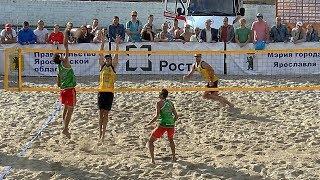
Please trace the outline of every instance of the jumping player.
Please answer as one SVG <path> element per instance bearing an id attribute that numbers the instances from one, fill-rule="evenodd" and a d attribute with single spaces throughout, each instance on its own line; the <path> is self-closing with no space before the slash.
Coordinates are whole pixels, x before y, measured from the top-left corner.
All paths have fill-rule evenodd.
<path id="1" fill-rule="evenodd" d="M 64 41 L 64 45 L 66 50 L 65 52 L 65 56 L 63 57 L 62 58 L 60 54 L 54 54 L 53 59 L 53 60 L 58 66 L 58 72 L 57 83 L 61 90 L 60 91 L 60 96 L 61 102 L 64 106 L 63 115 L 63 122 L 64 126 L 62 131 L 62 135 L 63 134 L 70 139 L 71 137 L 69 130 L 69 124 L 73 113 L 74 107 L 76 104 L 76 93 L 75 89 L 76 83 L 76 79 L 68 58 L 69 55 L 68 42 L 65 37 Z"/>

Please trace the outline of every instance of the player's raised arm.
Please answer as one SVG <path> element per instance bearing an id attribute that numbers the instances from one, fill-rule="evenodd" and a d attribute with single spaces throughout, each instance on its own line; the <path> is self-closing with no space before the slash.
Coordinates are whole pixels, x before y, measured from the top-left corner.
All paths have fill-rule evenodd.
<path id="1" fill-rule="evenodd" d="M 101 51 L 99 55 L 99 62 L 100 66 L 103 66 L 105 62 L 105 59 L 103 54 L 105 42 L 106 41 L 105 38 L 105 32 L 103 28 L 102 33 L 102 37 L 103 35 L 102 42 L 100 47 L 100 51 Z"/>
<path id="2" fill-rule="evenodd" d="M 119 58 L 118 59 L 119 55 L 120 54 L 115 54 L 114 58 L 113 59 L 112 64 L 115 68 L 118 64 Z M 119 51 L 119 45 L 121 42 L 121 38 L 118 34 L 115 41 L 116 45 L 116 51 Z"/>

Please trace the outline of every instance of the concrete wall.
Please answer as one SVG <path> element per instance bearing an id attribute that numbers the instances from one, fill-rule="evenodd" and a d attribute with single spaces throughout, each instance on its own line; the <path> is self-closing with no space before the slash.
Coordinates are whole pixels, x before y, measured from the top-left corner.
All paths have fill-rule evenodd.
<path id="1" fill-rule="evenodd" d="M 8 22 L 15 24 L 22 24 L 22 22 L 26 20 L 34 26 L 39 19 L 43 19 L 47 25 L 51 26 L 56 23 L 60 24 L 60 26 L 64 26 L 67 21 L 72 21 L 76 27 L 85 24 L 91 24 L 92 18 L 98 18 L 102 26 L 107 26 L 112 22 L 112 17 L 116 15 L 120 17 L 121 23 L 125 24 L 130 18 L 130 12 L 134 10 L 138 11 L 138 17 L 144 24 L 147 20 L 147 16 L 150 14 L 155 14 L 155 22 L 156 28 L 160 28 L 160 24 L 164 21 L 163 14 L 164 5 L 162 3 L 152 2 L 100 2 L 70 1 L 56 0 L 52 1 L 30 0 L 0 0 L 0 24 L 4 24 Z M 246 17 L 250 23 L 254 20 L 255 16 L 258 12 L 263 13 L 269 24 L 273 24 L 275 15 L 275 5 L 253 5 L 245 4 L 246 12 Z"/>

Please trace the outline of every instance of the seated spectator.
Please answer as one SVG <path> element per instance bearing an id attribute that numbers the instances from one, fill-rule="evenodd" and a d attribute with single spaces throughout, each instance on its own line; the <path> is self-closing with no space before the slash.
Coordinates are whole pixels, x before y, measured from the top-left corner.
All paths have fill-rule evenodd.
<path id="1" fill-rule="evenodd" d="M 177 30 L 177 29 L 181 31 L 179 32 L 182 32 L 181 28 L 180 28 L 178 23 L 178 19 L 174 19 L 173 24 L 173 25 L 169 31 L 171 34 L 174 34 L 175 30 Z"/>
<path id="2" fill-rule="evenodd" d="M 155 35 L 155 34 L 152 30 L 151 26 L 147 24 L 146 25 L 144 29 L 141 34 L 142 40 L 143 41 L 152 41 L 150 42 L 154 41 Z"/>
<path id="3" fill-rule="evenodd" d="M 162 26 L 162 31 L 159 33 L 158 34 L 156 40 L 156 41 L 163 42 L 171 42 L 173 41 L 173 37 L 171 33 L 168 32 L 168 28 L 169 28 L 167 23 L 163 23 Z"/>
<path id="4" fill-rule="evenodd" d="M 99 22 L 97 18 L 94 18 L 92 22 L 92 27 L 91 25 L 92 28 L 90 32 L 91 34 L 95 35 L 97 31 L 101 29 L 99 25 Z"/>
<path id="5" fill-rule="evenodd" d="M 219 41 L 221 42 L 225 42 L 227 43 L 234 42 L 234 38 L 235 34 L 234 35 L 234 30 L 233 26 L 228 24 L 228 18 L 226 17 L 225 16 L 223 20 L 223 24 L 219 29 L 219 35 L 218 33 Z"/>
<path id="6" fill-rule="evenodd" d="M 90 40 L 90 42 L 92 42 L 94 37 L 95 37 L 95 34 L 92 33 L 92 26 L 90 25 L 85 26 L 87 27 L 87 34 Z"/>
<path id="7" fill-rule="evenodd" d="M 111 42 L 115 42 L 116 37 L 119 35 L 122 41 L 122 43 L 125 39 L 125 29 L 123 24 L 119 24 L 119 18 L 118 16 L 114 16 L 113 21 L 114 22 L 110 25 L 109 26 L 109 37 Z"/>
<path id="8" fill-rule="evenodd" d="M 200 42 L 201 41 L 200 37 L 200 33 L 201 29 L 198 27 L 196 27 L 195 30 L 195 34 L 190 37 L 190 42 Z"/>
<path id="9" fill-rule="evenodd" d="M 62 32 L 60 31 L 59 26 L 58 24 L 55 24 L 54 27 L 52 34 L 51 32 L 48 39 L 48 43 L 53 44 L 63 44 L 63 42 L 64 36 Z"/>
<path id="10" fill-rule="evenodd" d="M 13 29 L 11 24 L 6 24 L 4 29 L 1 31 L 0 36 L 0 43 L 6 44 L 10 44 L 18 42 L 17 41 L 17 35 L 15 30 Z"/>
<path id="11" fill-rule="evenodd" d="M 247 19 L 244 18 L 240 19 L 240 27 L 236 29 L 235 36 L 235 40 L 237 44 L 241 47 L 243 47 L 247 45 L 251 40 L 251 31 L 250 29 L 246 27 L 246 20 Z"/>
<path id="12" fill-rule="evenodd" d="M 188 24 L 186 24 L 184 30 L 184 32 L 180 35 L 183 37 L 184 41 L 189 42 L 190 40 L 190 38 L 193 34 L 191 28 L 192 27 Z"/>
<path id="13" fill-rule="evenodd" d="M 90 43 L 91 41 L 91 37 L 89 33 L 88 32 L 86 25 L 84 25 L 80 26 L 80 27 L 77 33 L 76 32 L 77 43 Z"/>
<path id="14" fill-rule="evenodd" d="M 181 36 L 181 33 L 179 29 L 176 29 L 174 33 L 173 40 L 175 42 L 185 42 L 185 40 L 183 36 Z"/>
<path id="15" fill-rule="evenodd" d="M 258 13 L 256 17 L 257 17 L 257 20 L 252 23 L 251 31 L 252 31 L 253 38 L 253 42 L 255 45 L 255 49 L 257 50 L 261 50 L 265 48 L 265 44 L 268 43 L 269 39 L 269 32 L 267 23 L 263 19 L 263 15 L 260 13 Z"/>
<path id="16" fill-rule="evenodd" d="M 291 34 L 292 35 L 291 42 L 295 43 L 293 44 L 304 42 L 306 41 L 306 34 L 303 28 L 302 29 L 303 23 L 301 22 L 297 22 L 296 25 L 296 27 L 292 29 Z"/>
<path id="17" fill-rule="evenodd" d="M 36 43 L 37 38 L 33 31 L 29 28 L 29 24 L 26 20 L 23 24 L 23 29 L 21 29 L 18 33 L 18 40 L 19 44 L 23 45 L 34 44 Z"/>
<path id="18" fill-rule="evenodd" d="M 182 20 L 186 22 L 186 17 L 184 16 L 185 14 L 185 12 L 182 12 L 182 8 L 177 8 L 177 16 L 175 18 L 179 20 Z"/>
<path id="19" fill-rule="evenodd" d="M 142 26 L 141 22 L 137 19 L 137 13 L 136 11 L 132 11 L 131 14 L 131 20 L 127 22 L 126 27 L 126 32 L 129 38 L 128 41 L 131 42 L 141 42 L 141 34 Z"/>
<path id="20" fill-rule="evenodd" d="M 96 33 L 95 37 L 93 39 L 93 43 L 102 43 L 105 38 L 106 38 L 104 34 L 105 34 L 104 31 L 104 29 L 100 30 L 97 30 Z"/>
<path id="21" fill-rule="evenodd" d="M 46 44 L 48 41 L 48 33 L 49 33 L 47 29 L 45 28 L 44 27 L 44 22 L 43 20 L 39 20 L 37 23 L 37 29 L 34 30 L 34 34 L 36 35 L 37 39 L 37 44 Z"/>
<path id="22" fill-rule="evenodd" d="M 206 20 L 205 25 L 206 27 L 205 28 L 201 30 L 200 34 L 201 42 L 209 42 L 207 43 L 217 42 L 218 40 L 218 30 L 214 28 L 211 28 L 211 25 L 212 21 L 213 20 L 210 19 Z"/>
<path id="23" fill-rule="evenodd" d="M 72 22 L 68 22 L 66 25 L 65 35 L 67 38 L 69 44 L 77 43 L 76 42 L 75 32 L 73 32 L 73 24 Z"/>
<path id="24" fill-rule="evenodd" d="M 151 13 L 151 15 L 149 15 L 147 23 L 145 24 L 143 28 L 146 29 L 147 26 L 151 27 L 151 30 L 154 32 L 155 29 L 153 23 L 154 17 Z"/>
<path id="25" fill-rule="evenodd" d="M 319 40 L 318 34 L 317 30 L 315 30 L 312 24 L 308 24 L 306 34 L 306 42 L 318 42 Z"/>
<path id="26" fill-rule="evenodd" d="M 276 17 L 276 25 L 271 28 L 270 33 L 270 42 L 288 42 L 289 40 L 289 39 L 290 33 L 289 35 L 288 30 L 286 26 L 281 23 L 281 19 L 280 17 Z"/>

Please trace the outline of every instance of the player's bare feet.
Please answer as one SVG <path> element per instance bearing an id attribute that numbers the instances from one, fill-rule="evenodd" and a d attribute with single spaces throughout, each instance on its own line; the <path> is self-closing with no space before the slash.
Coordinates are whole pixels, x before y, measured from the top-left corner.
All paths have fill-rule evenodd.
<path id="1" fill-rule="evenodd" d="M 63 134 L 69 139 L 71 139 L 71 135 L 68 130 L 69 129 L 65 129 L 62 131 L 62 135 Z"/>

